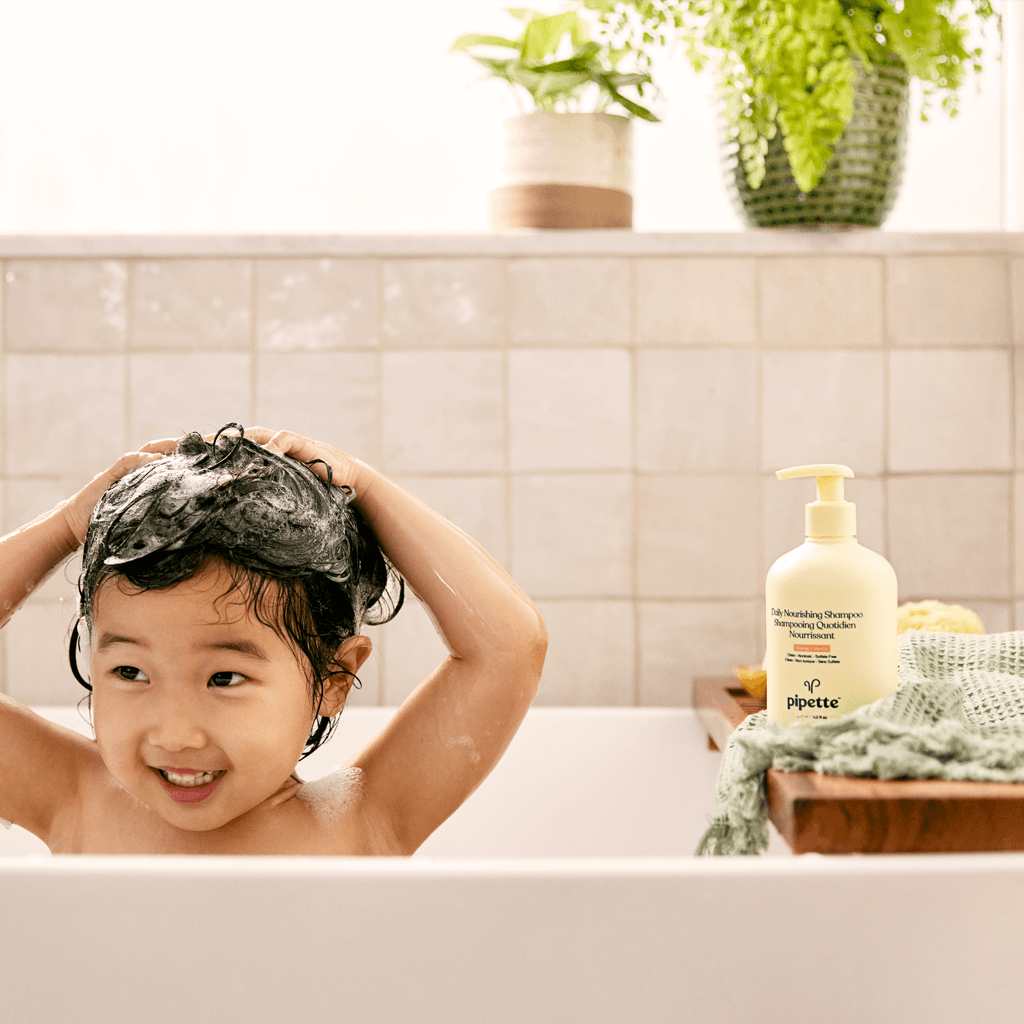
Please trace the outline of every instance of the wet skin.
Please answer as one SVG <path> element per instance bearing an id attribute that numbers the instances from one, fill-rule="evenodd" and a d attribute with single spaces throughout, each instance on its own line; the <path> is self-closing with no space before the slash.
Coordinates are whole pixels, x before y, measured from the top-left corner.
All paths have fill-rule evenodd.
<path id="1" fill-rule="evenodd" d="M 361 772 L 360 798 L 326 829 L 313 815 L 290 777 L 314 716 L 303 668 L 288 644 L 249 615 L 240 595 L 227 595 L 223 566 L 168 590 L 140 594 L 116 579 L 101 586 L 93 618 L 91 663 L 97 743 L 46 721 L 14 701 L 0 702 L 0 813 L 42 838 L 54 853 L 226 853 L 410 854 L 474 792 L 501 757 L 537 692 L 547 641 L 539 611 L 492 558 L 452 525 L 370 467 L 337 449 L 295 434 L 256 427 L 246 434 L 273 455 L 288 456 L 313 467 L 321 478 L 350 487 L 382 550 L 429 612 L 449 653 L 401 706 L 382 731 L 349 764 Z M 124 456 L 67 502 L 0 541 L 0 604 L 13 608 L 83 541 L 94 504 L 114 481 L 173 452 L 178 442 L 166 438 Z M 174 800 L 192 789 L 169 787 L 158 769 L 216 770 L 217 781 L 203 800 Z M 346 641 L 335 658 L 357 673 L 370 645 L 359 635 Z M 333 715 L 344 702 L 349 679 L 340 674 L 331 680 L 322 714 Z"/>
<path id="2" fill-rule="evenodd" d="M 99 752 L 106 771 L 126 792 L 111 794 L 105 786 L 107 811 L 118 817 L 129 810 L 135 798 L 170 828 L 162 828 L 141 807 L 139 820 L 169 840 L 177 833 L 205 833 L 214 844 L 221 834 L 239 839 L 264 832 L 283 811 L 300 817 L 288 827 L 304 831 L 305 805 L 292 806 L 299 787 L 292 776 L 314 719 L 310 690 L 302 663 L 288 643 L 252 614 L 239 591 L 229 592 L 230 578 L 222 563 L 212 562 L 199 575 L 174 587 L 138 593 L 122 576 L 105 582 L 97 595 L 93 622 L 91 659 L 94 722 Z M 174 785 L 159 773 L 162 768 L 184 773 L 215 772 L 215 781 L 201 790 Z M 348 684 L 336 679 L 326 683 L 324 713 L 333 713 L 343 705 Z M 369 643 L 360 637 L 355 644 L 361 654 Z"/>

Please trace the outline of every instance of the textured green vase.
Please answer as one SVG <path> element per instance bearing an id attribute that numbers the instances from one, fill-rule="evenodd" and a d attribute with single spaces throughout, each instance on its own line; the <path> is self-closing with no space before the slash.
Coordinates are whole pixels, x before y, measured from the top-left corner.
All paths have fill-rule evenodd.
<path id="1" fill-rule="evenodd" d="M 726 186 L 738 214 L 748 227 L 796 227 L 827 229 L 848 226 L 879 227 L 893 207 L 902 177 L 909 113 L 909 74 L 900 60 L 892 57 L 888 63 L 877 62 L 870 73 L 859 67 L 854 84 L 854 112 L 846 130 L 835 145 L 833 155 L 818 186 L 806 194 L 795 184 L 780 129 L 769 143 L 765 177 L 759 189 L 750 189 L 738 157 L 739 143 L 726 138 L 723 147 Z"/>

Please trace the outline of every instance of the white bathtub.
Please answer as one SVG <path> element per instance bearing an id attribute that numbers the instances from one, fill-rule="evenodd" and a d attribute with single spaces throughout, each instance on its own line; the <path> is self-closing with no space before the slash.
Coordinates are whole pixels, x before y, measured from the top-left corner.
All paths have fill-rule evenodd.
<path id="1" fill-rule="evenodd" d="M 504 760 L 476 795 L 410 859 L 107 857 L 50 857 L 33 838 L 15 830 L 0 839 L 0 950 L 0 1021 L 128 1023 L 345 1021 L 388 1024 L 588 1024 L 884 1022 L 1012 1020 L 1020 1016 L 1017 981 L 1024 944 L 1024 855 L 840 858 L 784 855 L 740 860 L 697 860 L 690 855 L 710 811 L 718 755 L 710 753 L 692 711 L 666 709 L 538 709 L 532 710 Z M 306 778 L 322 774 L 382 727 L 391 710 L 350 708 L 332 744 L 307 762 Z"/>

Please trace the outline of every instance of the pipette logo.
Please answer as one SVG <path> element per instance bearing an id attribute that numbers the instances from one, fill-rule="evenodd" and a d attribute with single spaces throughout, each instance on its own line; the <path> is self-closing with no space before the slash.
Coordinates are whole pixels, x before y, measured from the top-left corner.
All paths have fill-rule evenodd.
<path id="1" fill-rule="evenodd" d="M 807 708 L 832 709 L 837 709 L 841 698 L 813 697 L 814 692 L 821 684 L 818 678 L 803 681 L 804 686 L 812 696 L 808 698 L 804 698 L 798 695 L 787 697 L 787 709 L 794 709 L 801 711 Z"/>

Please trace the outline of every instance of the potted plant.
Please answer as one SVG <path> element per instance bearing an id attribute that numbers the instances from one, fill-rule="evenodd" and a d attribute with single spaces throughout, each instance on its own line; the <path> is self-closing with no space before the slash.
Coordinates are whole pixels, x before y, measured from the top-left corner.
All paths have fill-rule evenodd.
<path id="1" fill-rule="evenodd" d="M 491 192 L 491 221 L 496 228 L 629 228 L 632 224 L 630 145 L 631 117 L 657 122 L 658 117 L 622 90 L 631 89 L 642 100 L 645 86 L 654 85 L 646 68 L 620 69 L 623 60 L 637 61 L 633 46 L 617 47 L 611 38 L 592 39 L 579 2 L 553 16 L 527 9 L 507 9 L 523 25 L 516 39 L 480 34 L 465 35 L 456 40 L 451 49 L 467 53 L 493 76 L 504 80 L 532 101 L 534 111 L 508 119 L 505 182 Z"/>
<path id="2" fill-rule="evenodd" d="M 953 0 L 626 0 L 618 5 L 591 0 L 611 31 L 669 31 L 683 40 L 696 71 L 715 63 L 722 103 L 727 184 L 739 213 L 749 226 L 879 226 L 893 206 L 902 174 L 910 77 L 921 79 L 924 95 L 921 117 L 926 120 L 930 101 L 939 94 L 943 111 L 955 116 L 959 91 L 969 70 L 981 71 L 981 48 L 967 49 L 970 15 L 955 13 Z M 971 0 L 971 13 L 981 26 L 994 17 L 1001 36 L 1001 18 L 989 0 Z"/>

